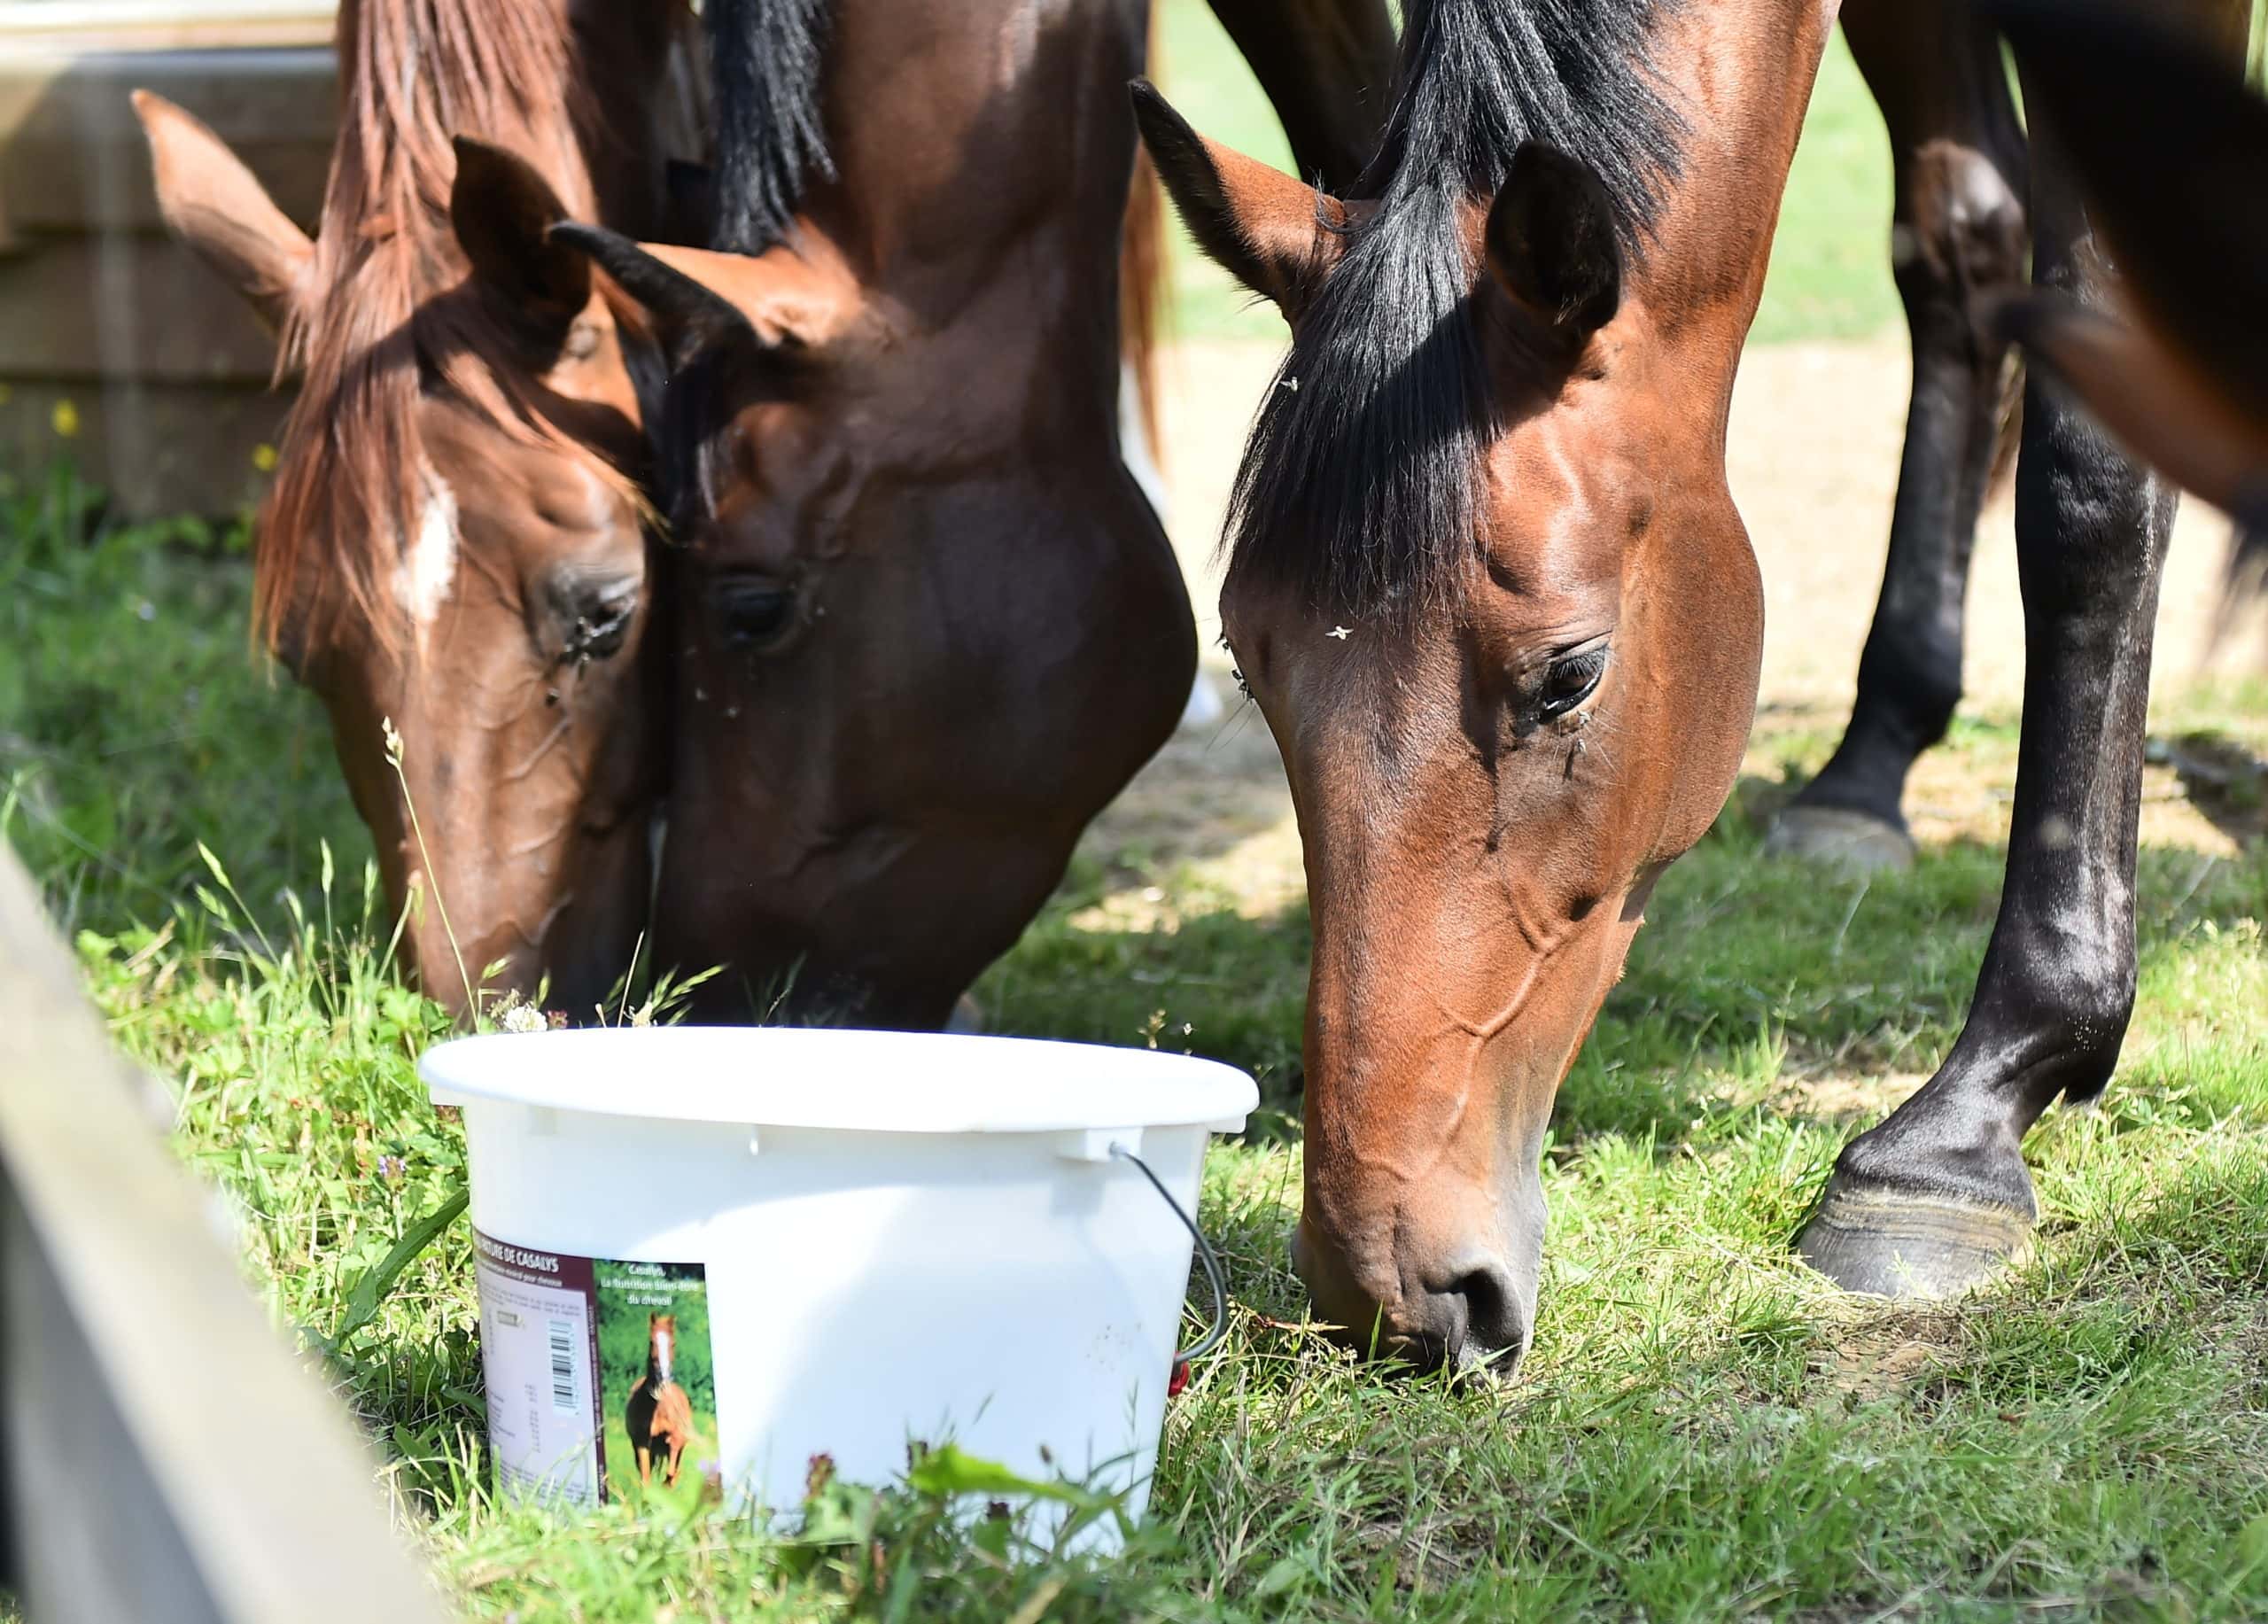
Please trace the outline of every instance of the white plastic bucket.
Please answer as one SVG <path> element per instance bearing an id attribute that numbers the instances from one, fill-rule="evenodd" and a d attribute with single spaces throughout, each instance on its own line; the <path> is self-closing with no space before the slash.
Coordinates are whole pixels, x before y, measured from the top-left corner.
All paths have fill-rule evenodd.
<path id="1" fill-rule="evenodd" d="M 479 1036 L 436 1045 L 419 1064 L 435 1102 L 462 1107 L 470 1155 L 470 1215 L 479 1238 L 483 1350 L 494 1454 L 506 1488 L 580 1499 L 695 1491 L 709 1478 L 781 1513 L 800 1505 L 814 1457 L 827 1456 L 844 1481 L 882 1484 L 905 1470 L 910 1441 L 944 1441 L 1043 1480 L 1064 1474 L 1130 1490 L 1127 1507 L 1138 1518 L 1147 1498 L 1192 1255 L 1191 1232 L 1114 1144 L 1137 1154 L 1192 1216 L 1208 1133 L 1240 1128 L 1257 1099 L 1251 1078 L 1216 1062 L 1154 1052 L 988 1037 L 816 1030 L 677 1027 Z M 638 1438 L 649 1443 L 646 1477 L 633 1468 Z M 674 1451 L 680 1484 L 664 1483 Z"/>

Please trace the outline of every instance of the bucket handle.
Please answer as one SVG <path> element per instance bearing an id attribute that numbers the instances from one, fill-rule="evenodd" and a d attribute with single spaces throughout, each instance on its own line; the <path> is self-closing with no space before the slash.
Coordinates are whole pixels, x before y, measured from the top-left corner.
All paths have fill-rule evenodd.
<path id="1" fill-rule="evenodd" d="M 1111 1156 L 1127 1161 L 1138 1169 L 1191 1234 L 1208 1281 L 1213 1300 L 1212 1325 L 1196 1343 L 1175 1352 L 1173 1362 L 1177 1376 L 1192 1361 L 1214 1350 L 1225 1336 L 1228 1324 L 1223 1272 L 1216 1253 L 1190 1213 L 1180 1204 L 1146 1161 L 1122 1142 L 1114 1140 L 1108 1147 Z"/>

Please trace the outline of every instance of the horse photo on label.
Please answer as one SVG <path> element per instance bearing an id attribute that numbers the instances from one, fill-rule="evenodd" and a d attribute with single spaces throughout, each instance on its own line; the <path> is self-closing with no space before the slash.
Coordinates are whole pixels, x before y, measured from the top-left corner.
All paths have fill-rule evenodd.
<path id="1" fill-rule="evenodd" d="M 705 1269 L 701 1264 L 595 1260 L 593 1266 L 596 1309 L 602 1492 L 608 1499 L 691 1506 L 701 1500 L 718 1474 L 717 1395 Z"/>

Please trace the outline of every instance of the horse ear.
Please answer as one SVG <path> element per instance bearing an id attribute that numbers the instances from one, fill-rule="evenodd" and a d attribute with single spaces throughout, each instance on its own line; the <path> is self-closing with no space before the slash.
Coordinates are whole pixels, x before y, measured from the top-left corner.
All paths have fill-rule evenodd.
<path id="1" fill-rule="evenodd" d="M 1584 338 L 1610 322 L 1620 304 L 1621 265 L 1612 202 L 1603 183 L 1588 166 L 1551 146 L 1527 141 L 1518 149 L 1489 212 L 1485 230 L 1486 258 L 1490 273 L 1507 293 L 1572 338 Z"/>
<path id="2" fill-rule="evenodd" d="M 280 211 L 249 170 L 212 130 L 179 106 L 146 89 L 135 89 L 131 100 L 151 148 L 158 200 L 167 226 L 244 296 L 272 330 L 282 328 L 300 298 L 314 250 L 312 240 Z"/>
<path id="3" fill-rule="evenodd" d="M 600 227 L 566 221 L 551 228 L 550 237 L 589 256 L 660 322 L 674 350 L 681 352 L 712 338 L 743 338 L 760 349 L 772 353 L 817 348 L 848 328 L 856 308 L 855 291 L 843 278 L 783 247 L 754 256 L 663 245 L 641 244 Z"/>
<path id="4" fill-rule="evenodd" d="M 1319 282 L 1343 253 L 1344 204 L 1273 168 L 1200 136 L 1146 80 L 1137 79 L 1129 85 L 1137 125 L 1161 182 L 1200 248 L 1249 288 L 1272 299 L 1288 318 L 1294 320 Z"/>
<path id="5" fill-rule="evenodd" d="M 570 221 L 551 227 L 549 239 L 587 255 L 684 346 L 749 327 L 746 320 L 733 304 L 696 276 L 672 263 L 672 251 L 643 245 L 609 229 Z"/>
<path id="6" fill-rule="evenodd" d="M 582 312 L 589 299 L 592 281 L 589 260 L 569 245 L 550 240 L 549 229 L 565 218 L 565 208 L 544 176 L 522 158 L 500 147 L 461 135 L 454 142 L 458 164 L 449 203 L 452 226 L 477 279 L 500 295 L 509 307 L 562 330 Z"/>

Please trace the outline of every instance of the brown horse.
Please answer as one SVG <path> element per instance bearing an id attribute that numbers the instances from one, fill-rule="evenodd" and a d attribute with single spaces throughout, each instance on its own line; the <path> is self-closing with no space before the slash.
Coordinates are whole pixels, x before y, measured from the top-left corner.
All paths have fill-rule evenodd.
<path id="1" fill-rule="evenodd" d="M 663 962 L 730 965 L 701 1006 L 709 1018 L 816 1015 L 882 1026 L 936 1026 L 983 966 L 1010 944 L 1059 879 L 1081 829 L 1169 734 L 1189 689 L 1196 644 L 1181 573 L 1119 454 L 1118 247 L 1135 148 L 1117 89 L 1144 62 L 1146 5 L 1133 0 L 1061 8 L 1035 0 L 958 0 L 914 11 L 882 0 L 719 0 L 707 9 L 719 123 L 715 248 L 671 251 L 599 229 L 559 229 L 649 307 L 669 342 L 673 366 L 659 434 L 661 501 L 671 524 L 674 746 L 655 934 Z"/>
<path id="2" fill-rule="evenodd" d="M 702 156 L 697 28 L 681 6 L 577 0 L 348 0 L 338 24 L 343 112 L 319 229 L 312 243 L 274 207 L 248 171 L 193 118 L 146 93 L 137 96 L 167 221 L 282 330 L 280 371 L 305 374 L 257 532 L 258 610 L 262 634 L 330 709 L 336 749 L 396 908 L 420 894 L 405 944 L 428 991 L 462 1012 L 475 1005 L 485 971 L 524 991 L 548 975 L 556 1002 L 586 1009 L 629 965 L 649 899 L 648 810 L 657 787 L 644 631 L 649 615 L 643 438 L 633 375 L 652 354 L 639 314 L 542 232 L 567 212 L 665 235 L 666 161 Z M 399 773 L 389 759 L 388 727 L 400 739 Z"/>
<path id="3" fill-rule="evenodd" d="M 653 1457 L 665 1451 L 663 1487 L 673 1487 L 678 1480 L 682 1453 L 695 1436 L 693 1410 L 687 1391 L 674 1381 L 675 1316 L 656 1313 L 649 1316 L 649 1345 L 646 1370 L 627 1397 L 625 1413 L 625 1428 L 636 1459 L 641 1484 L 651 1484 Z"/>
<path id="4" fill-rule="evenodd" d="M 1530 10 L 1433 0 L 1408 9 L 1401 101 L 1373 176 L 1342 203 L 1200 140 L 1152 96 L 1137 96 L 1146 140 L 1200 243 L 1286 312 L 1293 345 L 1240 472 L 1222 612 L 1231 643 L 1285 755 L 1306 848 L 1316 936 L 1306 1040 L 1307 1197 L 1293 1250 L 1318 1305 L 1360 1341 L 1461 1366 L 1512 1363 L 1531 1336 L 1543 1218 L 1536 1161 L 1553 1096 L 1619 970 L 1656 877 L 1705 829 L 1731 781 L 1751 713 L 1761 629 L 1755 564 L 1723 481 L 1723 435 L 1735 361 L 1759 292 L 1784 174 L 1832 8 L 1802 0 L 1707 9 L 1627 0 Z M 2006 896 L 1967 1028 L 1939 1074 L 1884 1123 L 1848 1146 L 1803 1241 L 1805 1256 L 1846 1286 L 1876 1291 L 1955 1289 L 2003 1259 L 2033 1216 L 2023 1132 L 2059 1094 L 2086 1099 L 2108 1080 L 2133 997 L 2132 874 L 2149 630 L 2171 502 L 2058 396 L 2033 387 L 2024 407 L 2017 528 L 2030 632 L 2025 723 Z M 2045 285 L 2099 303 L 2109 275 L 2067 177 L 2057 116 L 2044 101 L 2033 120 L 2030 195 L 2035 271 Z M 2242 59 L 2241 5 L 2195 0 L 2226 60 Z"/>
<path id="5" fill-rule="evenodd" d="M 1759 293 L 1781 190 L 1831 15 L 1814 0 L 1703 8 L 1624 0 L 1535 8 L 1425 0 L 1406 8 L 1400 100 L 1372 174 L 1350 200 L 1332 198 L 1197 136 L 1150 91 L 1135 98 L 1145 141 L 1199 243 L 1285 313 L 1293 345 L 1257 423 L 1237 487 L 1222 616 L 1229 643 L 1284 755 L 1306 851 L 1315 938 L 1306 1037 L 1306 1198 L 1293 1253 L 1321 1309 L 1363 1346 L 1461 1365 L 1516 1356 L 1530 1335 L 1544 1219 L 1537 1163 L 1554 1093 L 1616 975 L 1657 876 L 1707 829 L 1736 770 L 1751 715 L 1761 649 L 1757 566 L 1724 479 L 1724 430 L 1736 363 Z"/>

